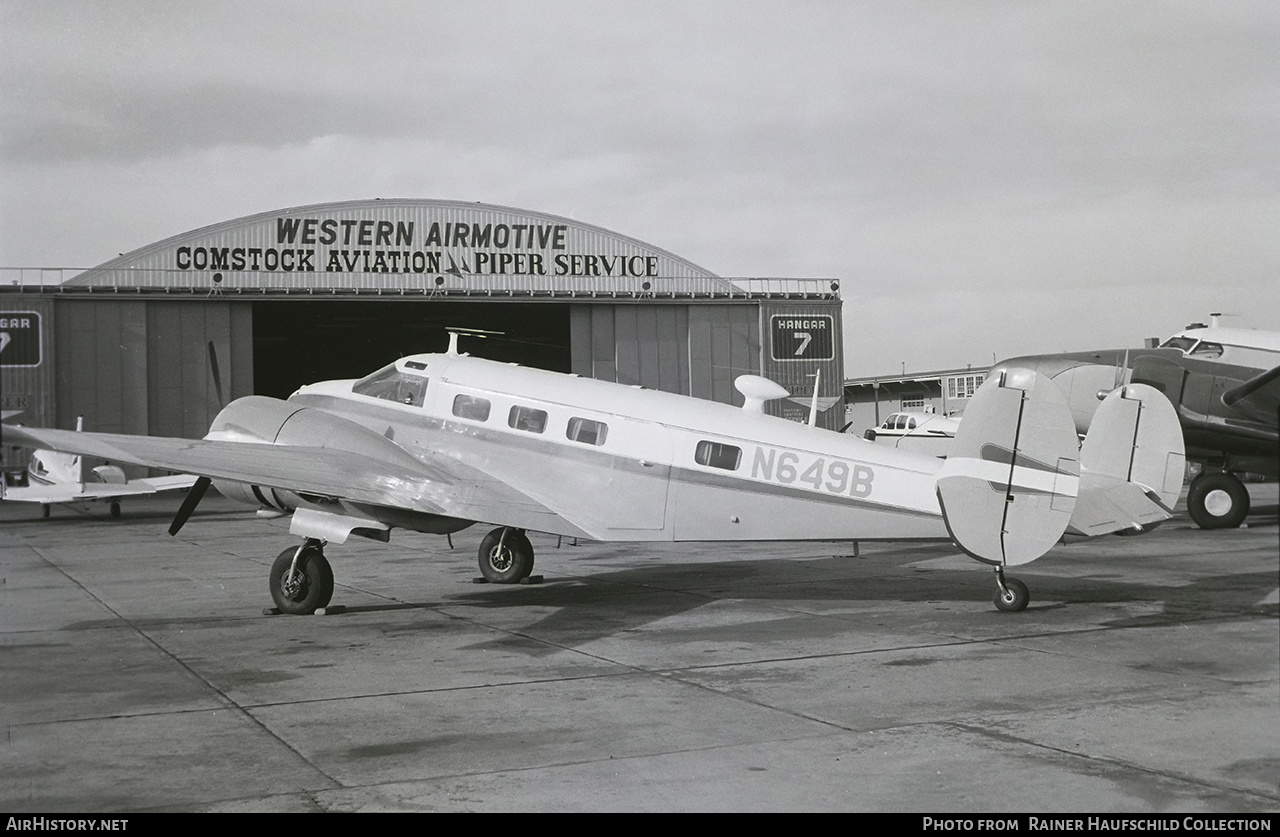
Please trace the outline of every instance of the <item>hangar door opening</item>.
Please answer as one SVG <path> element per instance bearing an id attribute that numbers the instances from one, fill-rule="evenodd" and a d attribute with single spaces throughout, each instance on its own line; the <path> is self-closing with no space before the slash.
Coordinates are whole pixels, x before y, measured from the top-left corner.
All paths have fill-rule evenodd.
<path id="1" fill-rule="evenodd" d="M 459 349 L 479 357 L 568 373 L 571 369 L 569 305 L 553 303 L 519 303 L 432 301 L 411 301 L 400 298 L 376 300 L 268 300 L 253 302 L 253 340 L 254 392 L 284 399 L 302 385 L 324 380 L 361 377 L 405 355 L 445 351 L 448 345 L 447 328 L 483 329 L 502 333 L 486 339 L 463 338 Z"/>

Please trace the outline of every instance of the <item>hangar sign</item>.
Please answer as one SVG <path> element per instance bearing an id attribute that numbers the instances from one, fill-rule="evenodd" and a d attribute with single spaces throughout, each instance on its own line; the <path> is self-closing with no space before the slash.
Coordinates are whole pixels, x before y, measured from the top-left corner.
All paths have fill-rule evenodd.
<path id="1" fill-rule="evenodd" d="M 834 358 L 833 317 L 826 315 L 772 315 L 770 328 L 772 357 L 774 361 L 817 361 L 830 360 Z"/>
<path id="2" fill-rule="evenodd" d="M 457 274 L 547 276 L 592 276 L 651 277 L 659 275 L 658 257 L 646 254 L 566 253 L 567 224 L 430 222 L 421 245 L 417 245 L 414 220 L 377 220 L 366 218 L 277 217 L 271 246 L 176 246 L 173 261 L 178 270 L 211 270 L 284 272 Z"/>
<path id="3" fill-rule="evenodd" d="M 24 311 L 6 312 L 0 311 L 0 367 L 32 367 L 39 366 L 41 361 L 41 338 L 40 315 L 35 312 Z"/>

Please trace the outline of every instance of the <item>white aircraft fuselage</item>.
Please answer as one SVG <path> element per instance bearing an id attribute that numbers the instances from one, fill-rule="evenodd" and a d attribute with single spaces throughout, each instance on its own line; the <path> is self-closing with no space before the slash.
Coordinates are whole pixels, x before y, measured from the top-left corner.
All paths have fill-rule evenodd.
<path id="1" fill-rule="evenodd" d="M 947 538 L 935 487 L 941 464 L 936 458 L 885 450 L 864 440 L 719 403 L 457 355 L 421 355 L 404 359 L 421 369 L 396 364 L 398 373 L 425 380 L 420 405 L 351 391 L 357 381 L 333 381 L 302 387 L 288 403 L 325 410 L 391 439 L 410 454 L 425 460 L 442 455 L 467 463 L 483 463 L 482 469 L 547 507 L 565 510 L 558 521 L 511 506 L 501 523 L 564 535 L 602 540 L 659 541 Z"/>

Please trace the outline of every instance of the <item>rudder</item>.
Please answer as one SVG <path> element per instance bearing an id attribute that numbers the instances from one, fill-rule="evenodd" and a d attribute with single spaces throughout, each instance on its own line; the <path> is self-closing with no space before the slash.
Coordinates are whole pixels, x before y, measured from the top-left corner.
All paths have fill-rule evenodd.
<path id="1" fill-rule="evenodd" d="M 936 486 L 945 522 L 953 539 L 967 554 L 984 563 L 1012 566 L 1030 562 L 1047 552 L 1063 535 L 1074 511 L 1080 472 L 1078 436 L 1064 396 L 1046 376 L 1026 369 L 1011 369 L 987 380 L 969 402 Z"/>

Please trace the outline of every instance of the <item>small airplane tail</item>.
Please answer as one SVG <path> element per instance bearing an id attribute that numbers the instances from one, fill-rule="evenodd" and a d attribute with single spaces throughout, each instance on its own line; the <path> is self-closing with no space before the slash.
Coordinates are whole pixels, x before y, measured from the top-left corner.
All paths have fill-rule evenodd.
<path id="1" fill-rule="evenodd" d="M 1081 478 L 1078 501 L 1068 529 L 1072 534 L 1097 535 L 1126 530 L 1141 530 L 1171 516 L 1184 480 L 1186 459 L 1182 431 L 1177 414 L 1167 398 L 1155 388 L 1139 383 L 1118 388 L 1106 396 L 1096 413 L 1081 449 Z"/>
<path id="2" fill-rule="evenodd" d="M 963 551 L 981 562 L 1003 566 L 1025 564 L 1043 555 L 1061 538 L 1075 510 L 1080 471 L 1078 439 L 1066 399 L 1048 377 L 1030 370 L 1013 367 L 988 379 L 970 400 L 937 483 L 937 492 L 948 531 Z"/>

